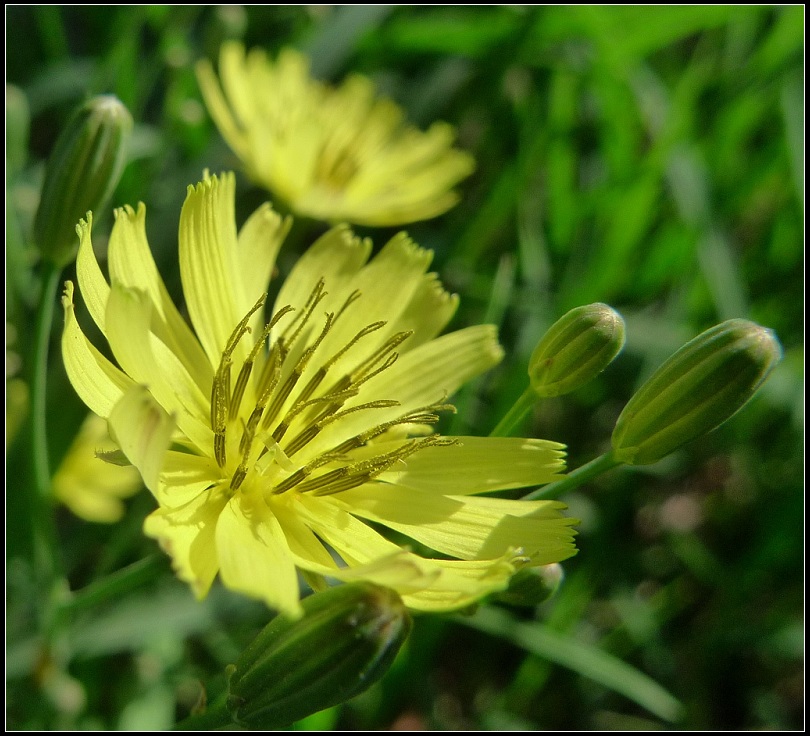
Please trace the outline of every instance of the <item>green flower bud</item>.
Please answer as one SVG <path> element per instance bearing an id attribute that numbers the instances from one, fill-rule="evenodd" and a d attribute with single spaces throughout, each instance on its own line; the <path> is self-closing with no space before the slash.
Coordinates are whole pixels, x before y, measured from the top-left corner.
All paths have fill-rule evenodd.
<path id="1" fill-rule="evenodd" d="M 572 392 L 589 381 L 605 369 L 621 350 L 625 341 L 625 328 L 623 319 L 617 312 L 606 304 L 596 303 L 572 309 L 550 327 L 538 343 L 529 362 L 529 376 L 533 390 L 541 397 L 552 397 Z"/>
<path id="2" fill-rule="evenodd" d="M 229 669 L 227 707 L 236 723 L 251 728 L 270 729 L 282 727 L 313 713 L 343 702 L 366 689 L 386 672 L 410 630 L 410 616 L 396 592 L 367 583 L 336 586 L 312 595 L 303 601 L 304 616 L 297 620 L 278 615 L 260 634 Z"/>
<path id="3" fill-rule="evenodd" d="M 705 331 L 679 349 L 655 372 L 630 400 L 619 417 L 612 435 L 613 455 L 618 461 L 632 465 L 644 465 L 656 462 L 683 444 L 712 430 L 736 413 L 754 394 L 781 358 L 781 347 L 773 332 L 747 320 L 732 319 Z"/>
<path id="4" fill-rule="evenodd" d="M 564 575 L 562 566 L 558 563 L 547 565 L 523 568 L 511 578 L 508 588 L 495 596 L 496 601 L 516 606 L 536 606 L 552 597 L 560 586 Z"/>
<path id="5" fill-rule="evenodd" d="M 35 241 L 45 259 L 60 267 L 67 265 L 75 258 L 78 242 L 76 226 L 89 210 L 97 211 L 106 205 L 120 179 L 125 163 L 127 146 L 133 124 L 130 114 L 124 105 L 114 96 L 97 96 L 80 107 L 60 135 L 47 164 L 41 198 L 34 225 Z"/>

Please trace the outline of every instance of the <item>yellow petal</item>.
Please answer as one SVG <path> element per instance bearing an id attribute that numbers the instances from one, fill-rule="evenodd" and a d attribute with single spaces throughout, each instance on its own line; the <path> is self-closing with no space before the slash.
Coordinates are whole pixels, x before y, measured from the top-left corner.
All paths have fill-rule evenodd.
<path id="1" fill-rule="evenodd" d="M 292 49 L 283 49 L 274 63 L 259 49 L 246 54 L 242 45 L 232 41 L 221 46 L 219 62 L 219 83 L 209 62 L 197 64 L 197 77 L 207 105 L 224 138 L 240 158 L 251 178 L 287 202 L 294 211 L 328 222 L 350 221 L 368 225 L 397 225 L 441 214 L 458 201 L 458 194 L 449 190 L 472 171 L 475 163 L 470 155 L 452 148 L 455 135 L 452 126 L 438 123 L 425 132 L 403 123 L 403 111 L 391 100 L 376 98 L 373 82 L 355 74 L 335 89 L 310 78 L 307 59 Z"/>
<path id="2" fill-rule="evenodd" d="M 423 588 L 431 583 L 441 573 L 437 570 L 426 570 L 417 557 L 395 547 L 390 548 L 390 553 L 384 557 L 365 564 L 361 564 L 350 567 L 339 567 L 322 543 L 297 514 L 295 508 L 290 508 L 283 497 L 277 502 L 273 503 L 271 507 L 283 529 L 295 563 L 299 568 L 345 582 L 363 580 L 394 588 L 399 591 L 412 592 Z"/>
<path id="3" fill-rule="evenodd" d="M 459 300 L 458 296 L 445 291 L 435 273 L 428 273 L 422 279 L 407 306 L 395 321 L 390 324 L 387 331 L 390 335 L 402 331 L 412 331 L 413 333 L 402 346 L 402 350 L 409 351 L 437 337 L 450 321 L 458 308 Z"/>
<path id="4" fill-rule="evenodd" d="M 108 341 L 119 364 L 136 382 L 149 386 L 151 393 L 165 410 L 175 415 L 179 429 L 204 452 L 212 448 L 213 434 L 209 425 L 209 399 L 204 397 L 177 357 L 150 332 L 152 321 L 152 304 L 145 292 L 126 288 L 114 281 L 108 301 L 106 319 Z"/>
<path id="5" fill-rule="evenodd" d="M 201 599 L 207 594 L 219 568 L 217 556 L 216 533 L 217 520 L 227 501 L 227 497 L 216 489 L 198 495 L 194 500 L 177 509 L 159 509 L 146 518 L 144 525 L 144 533 L 158 541 L 163 549 L 171 556 L 173 567 L 181 580 L 190 584 L 197 598 Z"/>
<path id="6" fill-rule="evenodd" d="M 165 456 L 170 444 L 175 422 L 155 400 L 145 387 L 136 385 L 129 389 L 115 406 L 109 416 L 110 437 L 116 442 L 130 462 L 139 470 L 147 488 L 157 496 L 159 477 Z"/>
<path id="7" fill-rule="evenodd" d="M 239 232 L 238 239 L 238 256 L 242 286 L 247 295 L 255 294 L 254 304 L 259 295 L 267 291 L 278 252 L 292 224 L 291 217 L 283 218 L 275 212 L 269 204 L 264 204 L 249 217 Z M 260 320 L 262 314 L 256 313 L 256 318 Z"/>
<path id="8" fill-rule="evenodd" d="M 321 312 L 339 308 L 339 301 L 345 300 L 350 292 L 348 285 L 352 279 L 365 264 L 371 252 L 371 242 L 355 237 L 346 225 L 332 228 L 322 236 L 308 249 L 299 258 L 281 287 L 276 302 L 275 311 L 287 305 L 299 310 L 303 307 L 319 280 L 324 279 L 327 291 L 332 299 L 324 303 Z"/>
<path id="9" fill-rule="evenodd" d="M 290 506 L 299 516 L 318 536 L 335 549 L 349 565 L 363 564 L 388 557 L 401 551 L 397 545 L 387 540 L 365 523 L 356 519 L 329 498 L 324 497 L 320 498 L 305 494 L 297 494 Z"/>
<path id="10" fill-rule="evenodd" d="M 441 553 L 468 560 L 498 558 L 509 550 L 537 565 L 560 561 L 575 554 L 571 525 L 576 521 L 562 516 L 559 511 L 564 505 L 557 502 L 532 502 L 445 496 L 379 484 L 369 484 L 335 496 L 334 502 L 353 514 L 389 527 L 404 534 Z"/>
<path id="11" fill-rule="evenodd" d="M 130 206 L 116 210 L 116 217 L 109 243 L 109 265 L 111 282 L 146 292 L 153 305 L 155 318 L 152 328 L 155 333 L 180 360 L 205 396 L 210 394 L 213 371 L 199 343 L 172 301 L 155 265 L 148 243 L 145 230 L 145 207 L 141 203 L 136 213 Z"/>
<path id="12" fill-rule="evenodd" d="M 88 213 L 86 221 L 81 221 L 77 227 L 79 232 L 80 242 L 76 264 L 76 272 L 81 294 L 91 316 L 102 333 L 106 335 L 105 330 L 105 310 L 110 288 L 102 273 L 94 253 L 91 237 L 92 223 L 92 213 Z"/>
<path id="13" fill-rule="evenodd" d="M 216 531 L 216 541 L 222 581 L 228 587 L 264 601 L 274 609 L 291 616 L 299 616 L 301 612 L 298 581 L 290 550 L 278 521 L 262 500 L 238 494 L 230 500 L 220 515 Z"/>
<path id="14" fill-rule="evenodd" d="M 177 508 L 190 502 L 208 490 L 220 480 L 222 474 L 213 458 L 170 450 L 165 454 L 161 471 L 157 499 L 161 507 Z"/>
<path id="15" fill-rule="evenodd" d="M 95 413 L 104 418 L 108 417 L 112 409 L 134 383 L 130 378 L 111 363 L 88 341 L 75 319 L 73 300 L 73 283 L 68 281 L 65 285 L 65 293 L 62 298 L 65 322 L 62 338 L 62 353 L 66 371 L 72 385 L 83 402 Z"/>
<path id="16" fill-rule="evenodd" d="M 237 259 L 237 236 L 234 211 L 235 177 L 231 174 L 223 174 L 222 178 L 210 177 L 194 187 L 190 187 L 181 212 L 179 231 L 179 257 L 181 278 L 189 314 L 211 366 L 217 368 L 224 348 L 235 327 L 253 305 L 260 294 L 243 294 L 240 269 Z M 234 354 L 234 359 L 244 358 L 253 346 L 242 340 Z"/>
<path id="17" fill-rule="evenodd" d="M 319 539 L 288 504 L 289 499 L 285 496 L 271 498 L 270 507 L 282 528 L 291 554 L 299 567 L 321 574 L 330 574 L 338 569 L 337 564 Z"/>
<path id="18" fill-rule="evenodd" d="M 416 294 L 420 291 L 425 280 L 425 273 L 432 259 L 432 252 L 416 245 L 403 232 L 390 239 L 375 258 L 364 267 L 340 290 L 344 299 L 347 294 L 357 290 L 360 296 L 340 319 L 322 344 L 320 354 L 330 356 L 345 345 L 362 329 L 374 322 L 386 322 L 386 327 L 363 338 L 362 349 L 349 351 L 339 362 L 340 370 L 347 373 L 354 369 L 359 363 L 385 342 Z M 335 289 L 328 279 L 326 283 L 327 292 Z"/>
<path id="19" fill-rule="evenodd" d="M 442 572 L 432 586 L 413 593 L 405 593 L 402 597 L 406 605 L 410 608 L 427 612 L 443 612 L 457 610 L 475 603 L 487 595 L 506 588 L 516 568 L 505 557 L 500 559 L 479 561 L 431 560 L 431 564 Z"/>
<path id="20" fill-rule="evenodd" d="M 252 53 L 248 57 L 242 44 L 234 41 L 226 41 L 220 48 L 219 65 L 223 91 L 235 123 L 237 140 L 244 146 L 243 150 L 255 153 L 255 142 L 256 123 L 263 103 L 254 93 L 252 82 L 255 59 L 261 52 Z"/>
<path id="21" fill-rule="evenodd" d="M 393 470 L 381 475 L 381 479 L 414 489 L 452 495 L 480 494 L 494 491 L 537 486 L 559 480 L 564 469 L 564 445 L 540 439 L 468 437 L 456 437 L 460 444 L 440 447 L 429 447 L 410 456 Z M 380 447 L 378 453 L 386 448 Z"/>
<path id="22" fill-rule="evenodd" d="M 348 567 L 322 574 L 343 582 L 366 581 L 396 590 L 401 595 L 410 594 L 425 590 L 435 583 L 442 573 L 432 565 L 432 561 L 423 559 L 405 550 L 400 550 L 388 556 L 365 564 Z"/>
<path id="23" fill-rule="evenodd" d="M 202 60 L 196 65 L 195 69 L 202 94 L 208 109 L 218 128 L 227 142 L 238 155 L 245 156 L 248 152 L 244 135 L 239 124 L 232 115 L 210 63 L 206 60 Z M 222 53 L 226 53 L 224 43 Z"/>
<path id="24" fill-rule="evenodd" d="M 420 557 L 412 553 L 404 551 L 340 507 L 333 497 L 318 498 L 300 494 L 294 499 L 298 513 L 315 532 L 332 546 L 349 565 L 352 572 L 343 573 L 343 580 L 355 575 L 399 591 L 410 607 L 421 610 L 442 611 L 454 610 L 470 604 L 488 593 L 505 588 L 516 567 L 512 562 L 515 553 L 509 550 L 491 560 L 439 560 Z"/>

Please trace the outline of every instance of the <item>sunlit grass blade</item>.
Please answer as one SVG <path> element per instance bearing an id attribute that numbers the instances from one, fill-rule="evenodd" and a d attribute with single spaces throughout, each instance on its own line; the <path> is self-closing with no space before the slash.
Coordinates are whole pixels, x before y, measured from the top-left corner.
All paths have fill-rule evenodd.
<path id="1" fill-rule="evenodd" d="M 626 697 L 665 721 L 675 722 L 683 716 L 683 706 L 678 700 L 647 675 L 610 654 L 597 648 L 550 629 L 539 622 L 522 623 L 504 611 L 490 607 L 480 609 L 471 617 L 456 617 L 457 622 L 506 640 L 533 654 L 568 668 Z"/>

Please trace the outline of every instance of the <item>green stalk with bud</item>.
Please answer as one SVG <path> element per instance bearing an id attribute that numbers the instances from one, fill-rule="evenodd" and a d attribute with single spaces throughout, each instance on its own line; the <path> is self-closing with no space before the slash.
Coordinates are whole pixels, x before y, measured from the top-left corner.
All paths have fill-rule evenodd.
<path id="1" fill-rule="evenodd" d="M 63 268 L 75 259 L 78 242 L 75 225 L 91 210 L 96 213 L 105 207 L 120 179 L 126 162 L 127 148 L 133 125 L 132 117 L 126 107 L 114 96 L 102 95 L 90 99 L 77 110 L 59 137 L 47 164 L 40 202 L 34 225 L 35 242 L 45 261 Z"/>
<path id="2" fill-rule="evenodd" d="M 613 455 L 620 462 L 631 465 L 646 465 L 656 462 L 684 444 L 712 430 L 735 414 L 756 392 L 781 358 L 781 348 L 773 332 L 747 320 L 732 319 L 707 330 L 686 344 L 666 361 L 632 397 L 617 420 L 612 436 Z"/>
<path id="3" fill-rule="evenodd" d="M 232 725 L 261 730 L 281 728 L 311 714 L 346 701 L 368 688 L 386 672 L 410 631 L 411 620 L 406 608 L 395 591 L 367 583 L 343 584 L 314 594 L 303 600 L 304 615 L 297 620 L 281 615 L 273 619 L 227 670 L 227 693 L 204 712 L 191 716 L 177 725 L 176 729 L 201 730 Z"/>
<path id="4" fill-rule="evenodd" d="M 609 365 L 623 348 L 625 341 L 625 320 L 613 309 L 604 303 L 595 303 L 572 309 L 550 327 L 538 343 L 530 359 L 528 370 L 532 389 L 541 398 L 555 397 L 570 393 L 593 379 Z"/>
<path id="5" fill-rule="evenodd" d="M 507 436 L 520 424 L 539 399 L 559 396 L 573 392 L 594 378 L 606 368 L 620 352 L 625 343 L 625 326 L 622 317 L 607 304 L 595 303 L 572 309 L 550 327 L 538 343 L 529 361 L 528 373 L 530 384 L 515 404 L 491 433 L 491 436 Z"/>
<path id="6" fill-rule="evenodd" d="M 610 451 L 568 474 L 565 478 L 528 494 L 525 499 L 553 499 L 610 469 L 623 464 L 637 466 L 655 463 L 681 446 L 711 431 L 729 419 L 751 399 L 781 359 L 781 345 L 773 332 L 747 320 L 732 319 L 710 328 L 684 345 L 662 364 L 631 398 L 618 418 L 612 434 Z"/>
<path id="7" fill-rule="evenodd" d="M 50 503 L 51 495 L 51 479 L 46 430 L 46 394 L 48 351 L 57 290 L 62 269 L 75 259 L 78 243 L 76 225 L 89 209 L 97 211 L 106 205 L 122 175 L 133 121 L 126 107 L 114 96 L 99 96 L 89 100 L 78 109 L 60 135 L 47 162 L 44 182 L 34 224 L 34 240 L 42 259 L 40 303 L 37 311 L 32 366 L 31 412 L 32 416 L 32 464 L 36 493 L 31 495 L 32 517 L 35 521 L 34 540 L 35 562 L 41 586 L 49 600 L 58 575 L 58 553 Z M 43 627 L 53 626 L 46 610 Z"/>

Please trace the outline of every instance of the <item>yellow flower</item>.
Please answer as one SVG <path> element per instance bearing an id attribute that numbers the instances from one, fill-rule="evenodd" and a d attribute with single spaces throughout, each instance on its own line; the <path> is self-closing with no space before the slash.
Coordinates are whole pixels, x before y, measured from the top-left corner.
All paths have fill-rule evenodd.
<path id="1" fill-rule="evenodd" d="M 472 495 L 551 482 L 563 468 L 561 444 L 532 439 L 442 438 L 431 431 L 447 399 L 459 386 L 496 364 L 502 355 L 492 326 L 472 326 L 437 338 L 458 305 L 427 269 L 432 256 L 400 233 L 370 261 L 371 242 L 354 237 L 346 225 L 332 228 L 301 257 L 281 287 L 268 321 L 262 312 L 277 253 L 289 225 L 264 204 L 237 233 L 234 216 L 235 176 L 226 173 L 189 188 L 178 228 L 180 273 L 192 332 L 169 297 L 153 261 L 145 235 L 145 207 L 119 209 L 109 243 L 109 285 L 93 255 L 90 222 L 81 223 L 77 276 L 88 310 L 106 338 L 119 369 L 88 342 L 75 319 L 71 283 L 66 284 L 63 354 L 70 381 L 89 408 L 109 420 L 112 435 L 160 504 L 144 527 L 172 557 L 177 574 L 202 598 L 218 572 L 224 584 L 294 616 L 300 612 L 297 570 L 335 580 L 366 580 L 396 589 L 411 608 L 450 611 L 504 587 L 518 567 L 553 563 L 574 555 L 572 520 L 562 517 L 559 502 L 523 502 Z M 393 543 L 376 529 L 379 524 L 437 551 L 442 559 L 424 558 Z"/>
<path id="2" fill-rule="evenodd" d="M 231 41 L 221 47 L 219 66 L 221 87 L 209 62 L 200 61 L 196 72 L 206 104 L 224 138 L 243 163 L 251 179 L 285 201 L 294 212 L 329 222 L 345 221 L 372 226 L 397 225 L 436 217 L 456 205 L 459 196 L 451 189 L 472 172 L 475 163 L 469 154 L 452 148 L 454 129 L 446 123 L 434 123 L 426 133 L 404 123 L 402 110 L 390 99 L 376 98 L 372 81 L 356 74 L 334 89 L 310 78 L 307 58 L 292 49 L 283 50 L 274 64 L 257 48 L 246 55 L 243 45 Z"/>
<path id="3" fill-rule="evenodd" d="M 110 523 L 118 521 L 124 515 L 124 505 L 122 500 L 135 494 L 143 486 L 138 472 L 133 467 L 122 467 L 103 461 L 99 455 L 117 449 L 107 433 L 107 423 L 100 417 L 91 413 L 84 421 L 78 434 L 52 480 L 53 495 L 76 515 L 88 521 Z"/>

